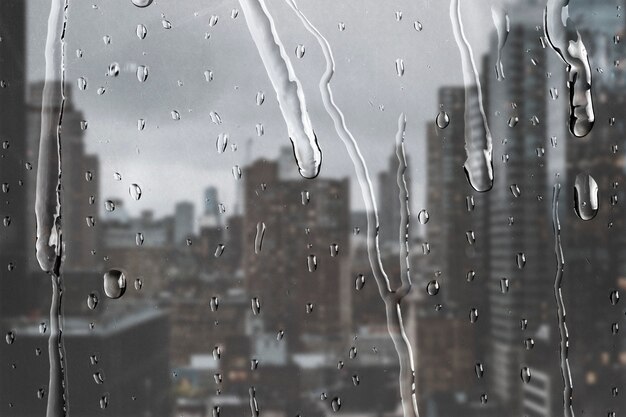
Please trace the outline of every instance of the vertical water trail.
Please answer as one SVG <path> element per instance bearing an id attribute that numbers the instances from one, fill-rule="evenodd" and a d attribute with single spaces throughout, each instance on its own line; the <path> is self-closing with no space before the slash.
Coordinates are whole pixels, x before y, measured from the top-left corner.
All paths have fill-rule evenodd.
<path id="1" fill-rule="evenodd" d="M 337 133 L 346 148 L 354 166 L 356 174 L 366 208 L 367 222 L 367 252 L 373 275 L 381 297 L 384 302 L 386 311 L 388 331 L 398 355 L 400 368 L 399 376 L 400 394 L 404 417 L 419 417 L 415 388 L 415 375 L 412 349 L 404 328 L 400 303 L 410 291 L 411 285 L 408 274 L 402 276 L 402 285 L 396 290 L 392 290 L 389 280 L 383 268 L 379 246 L 379 219 L 369 172 L 357 142 L 346 126 L 344 115 L 334 101 L 330 82 L 334 73 L 335 63 L 329 43 L 326 39 L 298 8 L 294 0 L 285 0 L 298 16 L 305 27 L 317 40 L 322 50 L 326 60 L 326 69 L 320 81 L 319 86 L 325 109 L 332 119 Z M 400 127 L 404 125 L 401 116 Z"/>
<path id="2" fill-rule="evenodd" d="M 493 23 L 496 29 L 498 40 L 498 46 L 497 57 L 495 67 L 496 76 L 498 81 L 505 79 L 502 61 L 502 52 L 508 38 L 510 30 L 510 22 L 508 14 L 503 10 L 492 6 L 491 10 Z"/>
<path id="3" fill-rule="evenodd" d="M 577 137 L 585 137 L 591 130 L 595 120 L 591 90 L 592 84 L 592 75 L 586 48 L 581 37 L 569 15 L 568 8 L 569 0 L 548 0 L 544 13 L 544 27 L 545 35 L 551 47 L 567 65 L 570 113 L 569 128 L 572 134 Z"/>
<path id="4" fill-rule="evenodd" d="M 564 384 L 563 397 L 563 413 L 564 417 L 574 417 L 574 413 L 572 403 L 573 388 L 568 357 L 569 340 L 568 331 L 566 323 L 566 313 L 561 289 L 563 277 L 564 263 L 564 257 L 561 243 L 559 214 L 558 213 L 558 199 L 560 191 L 560 184 L 556 183 L 553 188 L 552 214 L 553 230 L 555 242 L 556 268 L 556 273 L 554 287 L 554 295 L 556 300 L 558 321 L 560 340 L 560 368 Z"/>
<path id="5" fill-rule="evenodd" d="M 48 344 L 50 366 L 47 410 L 46 417 L 60 417 L 67 415 L 67 403 L 65 388 L 65 375 L 64 352 L 62 333 L 62 305 L 63 285 L 60 273 L 62 257 L 61 198 L 61 148 L 60 133 L 65 101 L 64 89 L 65 75 L 65 65 L 64 58 L 68 0 L 51 0 L 51 5 L 48 23 L 45 51 L 45 79 L 42 96 L 42 108 L 35 207 L 37 226 L 36 256 L 42 270 L 50 274 L 52 282 L 52 294 L 50 314 L 50 334 Z"/>
<path id="6" fill-rule="evenodd" d="M 467 158 L 464 164 L 465 172 L 472 187 L 479 192 L 489 191 L 493 185 L 492 138 L 484 109 L 480 79 L 471 47 L 465 36 L 460 15 L 460 0 L 451 0 L 450 7 L 450 17 L 455 39 L 461 55 L 462 70 L 465 89 L 465 147 Z M 473 120 L 481 118 L 482 123 L 474 123 Z"/>
<path id="7" fill-rule="evenodd" d="M 251 35 L 255 43 L 273 87 L 276 92 L 279 105 L 286 125 L 300 173 L 305 178 L 315 178 L 319 173 L 322 158 L 322 154 L 308 114 L 304 93 L 288 56 L 276 30 L 272 17 L 263 0 L 239 0 Z"/>
<path id="8" fill-rule="evenodd" d="M 407 164 L 404 144 L 406 125 L 406 118 L 403 112 L 401 113 L 398 120 L 398 128 L 395 139 L 395 149 L 398 162 L 398 167 L 396 179 L 399 191 L 400 211 L 399 239 L 400 251 L 400 262 L 401 286 L 410 286 L 409 239 L 410 216 L 409 197 L 409 192 L 406 181 L 405 174 L 407 168 Z"/>

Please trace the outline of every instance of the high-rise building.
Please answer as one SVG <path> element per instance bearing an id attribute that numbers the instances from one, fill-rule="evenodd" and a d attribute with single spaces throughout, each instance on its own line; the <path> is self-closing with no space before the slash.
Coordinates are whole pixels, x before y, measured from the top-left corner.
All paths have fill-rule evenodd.
<path id="1" fill-rule="evenodd" d="M 566 176 L 560 198 L 563 247 L 566 265 L 563 282 L 570 339 L 570 358 L 574 387 L 574 404 L 577 409 L 584 409 L 597 414 L 608 407 L 618 414 L 624 411 L 623 401 L 599 401 L 598 398 L 608 398 L 605 393 L 624 383 L 624 369 L 626 365 L 626 348 L 620 340 L 619 328 L 623 321 L 623 309 L 618 300 L 620 293 L 626 289 L 626 266 L 623 255 L 626 248 L 624 209 L 623 203 L 626 197 L 623 187 L 626 177 L 624 169 L 625 160 L 621 147 L 626 131 L 626 100 L 620 88 L 608 86 L 594 90 L 594 108 L 596 116 L 596 124 L 584 141 L 567 144 Z M 598 212 L 592 220 L 584 221 L 575 214 L 575 183 L 578 175 L 591 175 L 598 187 Z"/>
<path id="2" fill-rule="evenodd" d="M 34 285 L 28 280 L 36 278 L 28 276 L 27 253 L 34 251 L 35 239 L 26 233 L 26 222 L 35 215 L 31 211 L 29 216 L 26 198 L 27 192 L 23 182 L 27 177 L 36 175 L 35 171 L 28 169 L 36 159 L 36 155 L 27 155 L 25 136 L 26 131 L 25 118 L 26 61 L 25 56 L 27 49 L 25 44 L 26 34 L 25 16 L 26 6 L 25 2 L 1 2 L 0 7 L 0 22 L 2 41 L 0 49 L 0 105 L 3 110 L 0 114 L 0 139 L 1 145 L 0 182 L 2 186 L 0 218 L 5 218 L 0 245 L 0 314 L 4 317 L 26 314 L 32 309 L 36 308 L 39 300 L 33 296 Z"/>
<path id="3" fill-rule="evenodd" d="M 539 38 L 544 34 L 523 20 L 511 26 L 506 47 L 502 51 L 505 79 L 498 81 L 494 76 L 488 80 L 490 126 L 494 144 L 494 185 L 488 196 L 490 211 L 488 228 L 489 240 L 488 298 L 490 305 L 490 357 L 486 364 L 491 383 L 489 395 L 498 399 L 513 410 L 520 410 L 523 383 L 519 373 L 526 362 L 534 361 L 536 370 L 551 373 L 557 369 L 558 354 L 537 358 L 538 353 L 524 349 L 524 339 L 535 334 L 543 323 L 556 323 L 553 287 L 555 268 L 551 219 L 551 197 L 548 193 L 547 164 L 543 153 L 548 143 L 547 125 L 545 119 L 550 87 L 546 74 L 549 61 L 555 53 L 542 48 Z M 496 66 L 496 54 L 491 54 L 487 70 Z"/>
<path id="4" fill-rule="evenodd" d="M 175 205 L 174 220 L 174 238 L 175 244 L 183 242 L 192 236 L 194 231 L 194 205 L 189 202 L 180 202 Z"/>
<path id="5" fill-rule="evenodd" d="M 255 162 L 244 170 L 245 203 L 242 246 L 244 277 L 249 296 L 258 299 L 265 330 L 274 333 L 284 329 L 286 339 L 291 346 L 299 346 L 301 336 L 321 337 L 326 341 L 338 338 L 349 320 L 349 303 L 341 303 L 353 283 L 348 282 L 347 269 L 350 254 L 349 241 L 349 185 L 347 180 L 333 180 L 318 178 L 313 181 L 298 179 L 284 178 L 279 175 L 279 163 L 260 160 Z"/>

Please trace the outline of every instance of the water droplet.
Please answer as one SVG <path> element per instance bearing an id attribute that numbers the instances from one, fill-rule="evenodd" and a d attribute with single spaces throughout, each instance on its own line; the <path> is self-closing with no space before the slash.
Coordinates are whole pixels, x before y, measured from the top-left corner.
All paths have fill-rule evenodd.
<path id="1" fill-rule="evenodd" d="M 521 370 L 521 378 L 524 383 L 529 383 L 531 379 L 531 373 L 530 368 L 526 367 L 523 367 Z"/>
<path id="2" fill-rule="evenodd" d="M 405 71 L 404 63 L 403 59 L 398 58 L 397 60 L 396 58 L 395 64 L 396 72 L 399 77 L 403 76 Z"/>
<path id="3" fill-rule="evenodd" d="M 217 138 L 216 143 L 217 152 L 220 154 L 224 152 L 225 151 L 228 144 L 229 136 L 227 133 L 220 133 Z"/>
<path id="4" fill-rule="evenodd" d="M 141 65 L 140 64 L 137 68 L 136 73 L 137 78 L 139 82 L 144 82 L 147 80 L 149 71 L 147 66 Z"/>
<path id="5" fill-rule="evenodd" d="M 296 57 L 300 59 L 304 57 L 305 53 L 305 46 L 301 44 L 298 44 L 296 48 L 295 53 Z"/>
<path id="6" fill-rule="evenodd" d="M 449 115 L 443 110 L 441 110 L 438 114 L 436 118 L 436 124 L 439 129 L 444 129 L 449 125 L 450 121 Z"/>
<path id="7" fill-rule="evenodd" d="M 102 372 L 103 371 L 98 371 L 93 374 L 93 375 L 94 382 L 99 385 L 104 383 L 104 376 Z"/>
<path id="8" fill-rule="evenodd" d="M 509 282 L 508 278 L 501 278 L 500 281 L 500 285 L 501 293 L 505 294 L 508 293 L 509 289 Z"/>
<path id="9" fill-rule="evenodd" d="M 575 180 L 574 201 L 574 205 L 575 211 L 579 218 L 586 221 L 594 218 L 597 214 L 599 201 L 598 196 L 598 185 L 592 176 L 588 174 L 581 174 L 583 173 L 577 175 Z"/>
<path id="10" fill-rule="evenodd" d="M 125 292 L 126 288 L 126 278 L 125 274 L 121 270 L 115 269 L 111 269 L 105 273 L 103 277 L 103 281 L 104 291 L 107 297 L 114 299 L 120 298 Z"/>
<path id="11" fill-rule="evenodd" d="M 149 6 L 152 2 L 154 0 L 132 0 L 132 3 L 136 6 L 141 8 Z"/>
<path id="12" fill-rule="evenodd" d="M 136 240 L 136 245 L 139 246 L 143 245 L 144 241 L 144 237 L 143 233 L 139 232 L 137 234 L 136 232 L 136 237 L 135 242 Z"/>
<path id="13" fill-rule="evenodd" d="M 171 24 L 168 20 L 163 19 L 161 23 L 162 23 L 162 27 L 167 30 L 171 29 L 172 25 Z"/>
<path id="14" fill-rule="evenodd" d="M 98 297 L 96 293 L 90 293 L 88 297 L 87 298 L 87 305 L 90 310 L 94 310 L 96 307 L 98 303 Z"/>
<path id="15" fill-rule="evenodd" d="M 238 165 L 234 165 L 236 166 L 233 166 L 232 171 L 233 176 L 236 180 L 240 180 L 242 175 L 242 173 L 241 169 Z"/>
<path id="16" fill-rule="evenodd" d="M 40 334 L 45 334 L 47 330 L 47 324 L 45 322 L 41 322 L 39 325 L 39 330 Z"/>
<path id="17" fill-rule="evenodd" d="M 142 24 L 138 24 L 136 28 L 136 34 L 138 38 L 144 40 L 147 34 L 147 30 L 146 27 Z"/>
<path id="18" fill-rule="evenodd" d="M 107 212 L 111 212 L 115 210 L 115 206 L 116 207 L 114 202 L 110 200 L 106 200 L 104 205 L 105 209 Z"/>
<path id="19" fill-rule="evenodd" d="M 310 201 L 310 193 L 307 191 L 305 190 L 301 192 L 301 199 L 302 205 L 307 205 Z"/>
<path id="20" fill-rule="evenodd" d="M 307 260 L 308 271 L 310 272 L 314 272 L 317 268 L 317 259 L 316 255 L 310 254 L 312 255 L 308 255 Z"/>
<path id="21" fill-rule="evenodd" d="M 466 278 L 467 282 L 472 282 L 474 279 L 476 275 L 475 271 L 473 270 L 469 270 L 466 274 Z"/>
<path id="22" fill-rule="evenodd" d="M 437 280 L 431 280 L 427 285 L 427 286 L 426 290 L 429 295 L 434 296 L 438 294 L 440 287 L 440 286 Z"/>
<path id="23" fill-rule="evenodd" d="M 260 312 L 261 306 L 258 297 L 253 297 L 251 300 L 251 308 L 254 315 L 258 315 Z"/>
<path id="24" fill-rule="evenodd" d="M 413 25 L 413 26 L 416 31 L 421 32 L 423 30 L 423 26 L 421 22 L 417 21 L 415 21 Z"/>
<path id="25" fill-rule="evenodd" d="M 331 257 L 335 257 L 337 256 L 339 252 L 339 248 L 338 244 L 334 243 L 329 246 L 330 251 L 330 255 Z"/>
<path id="26" fill-rule="evenodd" d="M 534 347 L 534 343 L 535 345 L 534 339 L 530 338 L 526 338 L 524 341 L 524 346 L 526 350 L 532 350 Z"/>
<path id="27" fill-rule="evenodd" d="M 93 216 L 87 216 L 85 219 L 88 227 L 94 227 L 95 225 L 95 220 Z"/>
<path id="28" fill-rule="evenodd" d="M 211 111 L 209 115 L 212 122 L 213 123 L 217 125 L 220 125 L 222 122 L 220 115 L 217 112 Z"/>
<path id="29" fill-rule="evenodd" d="M 214 255 L 217 259 L 218 258 L 223 254 L 225 247 L 223 244 L 218 244 L 214 253 Z"/>
<path id="30" fill-rule="evenodd" d="M 474 232 L 470 230 L 466 232 L 466 239 L 469 245 L 473 245 L 475 242 L 476 241 Z"/>
<path id="31" fill-rule="evenodd" d="M 488 401 L 488 395 L 485 393 L 483 393 L 482 395 L 481 393 L 480 400 L 482 404 L 486 404 Z"/>
<path id="32" fill-rule="evenodd" d="M 217 15 L 212 15 L 209 20 L 209 26 L 211 27 L 215 26 L 218 22 L 219 20 L 219 16 Z"/>
<path id="33" fill-rule="evenodd" d="M 13 344 L 15 339 L 15 333 L 12 331 L 10 331 L 6 333 L 5 339 L 7 344 Z"/>
<path id="34" fill-rule="evenodd" d="M 479 313 L 478 315 L 478 311 L 476 308 L 472 308 L 471 307 L 469 316 L 470 318 L 470 322 L 472 323 L 476 323 L 478 319 Z"/>
<path id="35" fill-rule="evenodd" d="M 349 358 L 351 359 L 355 359 L 357 355 L 357 348 L 354 346 L 352 346 L 349 350 Z"/>
<path id="36" fill-rule="evenodd" d="M 139 185 L 134 183 L 129 187 L 129 193 L 132 198 L 137 201 L 141 198 L 142 192 L 142 191 Z"/>
<path id="37" fill-rule="evenodd" d="M 340 410 L 341 406 L 341 399 L 338 397 L 336 397 L 332 399 L 331 404 L 332 409 L 334 412 L 338 412 Z"/>
<path id="38" fill-rule="evenodd" d="M 109 393 L 105 394 L 101 397 L 99 402 L 100 406 L 101 409 L 105 409 L 108 407 L 109 401 Z"/>
<path id="39" fill-rule="evenodd" d="M 231 17 L 232 19 L 236 19 L 237 18 L 239 14 L 239 10 L 235 8 L 234 7 L 231 11 Z"/>
<path id="40" fill-rule="evenodd" d="M 136 291 L 140 291 L 143 285 L 142 279 L 140 278 L 136 278 L 134 282 L 134 287 Z"/>
<path id="41" fill-rule="evenodd" d="M 37 398 L 39 399 L 43 399 L 45 396 L 45 392 L 46 394 L 45 388 L 42 387 L 37 390 Z"/>
<path id="42" fill-rule="evenodd" d="M 77 80 L 77 84 L 80 91 L 83 91 L 87 89 L 87 80 L 83 77 L 79 77 Z"/>
<path id="43" fill-rule="evenodd" d="M 283 339 L 284 335 L 284 330 L 279 330 L 276 337 L 277 341 L 279 341 Z"/>
<path id="44" fill-rule="evenodd" d="M 339 31 L 340 31 L 344 32 L 346 27 L 344 22 L 340 22 L 339 21 L 338 26 Z"/>
<path id="45" fill-rule="evenodd" d="M 472 196 L 466 196 L 466 208 L 468 212 L 472 212 L 474 210 L 475 206 L 474 197 Z"/>
<path id="46" fill-rule="evenodd" d="M 614 290 L 610 292 L 609 298 L 611 305 L 617 305 L 619 301 L 619 294 L 618 290 Z"/>
<path id="47" fill-rule="evenodd" d="M 517 125 L 519 121 L 519 117 L 517 116 L 513 116 L 509 118 L 508 122 L 508 126 L 512 128 L 516 126 Z"/>
<path id="48" fill-rule="evenodd" d="M 509 187 L 512 195 L 517 198 L 521 196 L 521 190 L 517 184 L 513 184 Z"/>
<path id="49" fill-rule="evenodd" d="M 119 64 L 116 62 L 114 62 L 109 65 L 109 66 L 107 74 L 109 76 L 117 77 L 119 75 L 120 69 Z"/>
<path id="50" fill-rule="evenodd" d="M 428 223 L 429 219 L 429 214 L 427 210 L 426 209 L 422 209 L 418 214 L 418 220 L 420 224 L 424 224 Z"/>
<path id="51" fill-rule="evenodd" d="M 266 229 L 265 223 L 263 222 L 258 222 L 256 226 L 256 233 L 254 245 L 256 255 L 260 253 L 262 249 L 263 240 Z"/>
<path id="52" fill-rule="evenodd" d="M 361 290 L 364 287 L 365 283 L 365 278 L 363 274 L 358 274 L 355 280 L 355 287 L 357 291 Z"/>
<path id="53" fill-rule="evenodd" d="M 483 377 L 484 373 L 484 368 L 482 363 L 478 362 L 475 365 L 475 372 L 478 379 L 480 379 Z"/>
<path id="54" fill-rule="evenodd" d="M 215 361 L 219 360 L 221 357 L 221 349 L 219 346 L 215 346 L 212 351 L 212 355 Z"/>
<path id="55" fill-rule="evenodd" d="M 521 252 L 516 254 L 516 262 L 518 269 L 523 269 L 526 263 L 526 261 L 525 254 Z"/>

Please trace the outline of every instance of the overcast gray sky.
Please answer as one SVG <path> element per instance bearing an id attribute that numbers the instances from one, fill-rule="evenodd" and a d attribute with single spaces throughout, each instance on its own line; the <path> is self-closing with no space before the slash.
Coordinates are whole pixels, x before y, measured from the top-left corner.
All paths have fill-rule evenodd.
<path id="1" fill-rule="evenodd" d="M 280 147 L 290 144 L 273 90 L 248 30 L 242 12 L 233 20 L 231 11 L 240 8 L 237 0 L 155 0 L 151 6 L 137 9 L 129 0 L 85 1 L 70 1 L 67 35 L 67 79 L 74 89 L 73 102 L 90 124 L 85 137 L 88 151 L 100 155 L 102 197 L 123 197 L 131 214 L 150 207 L 160 214 L 168 213 L 179 199 L 202 203 L 202 190 L 208 185 L 216 185 L 228 210 L 233 208 L 235 182 L 230 168 L 261 157 L 276 158 Z M 425 170 L 424 146 L 425 124 L 437 115 L 436 91 L 442 85 L 461 84 L 460 59 L 449 19 L 449 2 L 436 0 L 408 0 L 339 2 L 335 0 L 299 0 L 299 7 L 329 40 L 338 66 L 332 83 L 336 99 L 364 155 L 373 178 L 384 168 L 392 151 L 399 112 L 407 114 L 406 142 L 411 161 L 410 172 L 414 180 L 414 209 L 422 208 Z M 311 117 L 323 154 L 321 177 L 354 177 L 354 169 L 323 107 L 317 85 L 326 65 L 317 43 L 283 0 L 266 0 L 304 90 Z M 48 1 L 29 0 L 29 80 L 43 79 L 43 57 Z M 492 28 L 490 8 L 493 1 L 462 1 L 464 22 L 477 59 L 485 50 Z M 217 154 L 215 143 L 218 133 L 228 133 L 238 150 Z M 137 183 L 144 189 L 141 201 L 128 200 L 128 185 Z M 148 65 L 149 79 L 141 84 L 135 76 L 135 65 Z M 106 76 L 107 69 L 112 62 L 119 62 L 123 72 L 116 78 Z M 353 207 L 363 207 L 355 181 L 352 187 Z M 400 57 L 405 63 L 405 75 L 397 76 L 394 62 Z M 147 36 L 142 41 L 135 35 L 138 23 L 147 26 Z M 78 77 L 86 77 L 88 86 L 84 92 L 75 89 Z M 258 90 L 265 91 L 265 103 L 258 107 L 254 101 Z M 216 111 L 224 122 L 218 126 L 211 122 L 209 112 Z M 307 49 L 303 58 L 298 59 L 293 52 L 300 43 Z M 137 119 L 146 119 L 145 131 L 137 132 Z M 266 134 L 258 138 L 255 125 L 262 122 Z M 207 84 L 203 71 L 212 70 L 215 79 Z M 219 16 L 218 23 L 211 27 L 209 21 L 212 15 Z M 180 121 L 170 117 L 173 110 L 180 112 Z M 422 23 L 423 31 L 414 30 L 415 21 Z M 163 28 L 162 19 L 170 21 L 171 29 Z M 114 181 L 114 172 L 122 174 L 122 181 Z M 345 31 L 339 31 L 338 23 L 345 22 Z M 106 87 L 103 95 L 96 94 L 99 87 Z M 402 20 L 396 20 L 396 12 L 402 12 Z M 76 49 L 82 50 L 82 59 L 76 56 Z M 108 46 L 102 39 L 111 36 Z"/>

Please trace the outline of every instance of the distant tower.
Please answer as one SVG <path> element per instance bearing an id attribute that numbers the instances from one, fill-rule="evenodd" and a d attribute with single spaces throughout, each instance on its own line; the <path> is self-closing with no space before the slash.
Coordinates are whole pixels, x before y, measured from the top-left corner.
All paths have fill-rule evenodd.
<path id="1" fill-rule="evenodd" d="M 188 202 L 181 202 L 176 204 L 174 216 L 174 236 L 175 244 L 183 242 L 188 238 L 192 236 L 194 231 L 194 207 L 192 203 Z"/>

